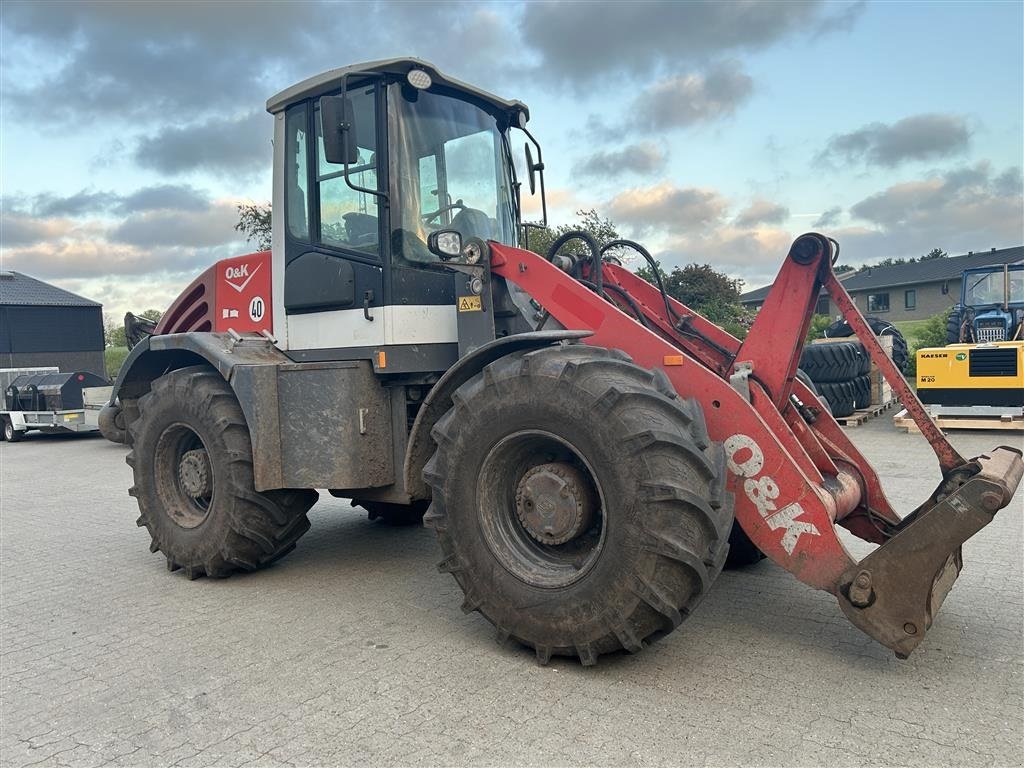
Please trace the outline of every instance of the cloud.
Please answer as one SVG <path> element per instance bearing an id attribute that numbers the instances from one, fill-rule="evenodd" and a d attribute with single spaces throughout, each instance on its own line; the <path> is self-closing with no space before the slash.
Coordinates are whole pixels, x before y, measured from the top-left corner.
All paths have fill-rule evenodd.
<path id="1" fill-rule="evenodd" d="M 233 229 L 238 217 L 235 200 L 211 200 L 205 192 L 183 185 L 159 185 L 140 188 L 126 196 L 110 192 L 83 191 L 67 197 L 45 194 L 32 198 L 7 200 L 0 218 L 4 268 L 15 269 L 46 279 L 52 278 L 121 277 L 167 270 L 170 264 L 177 271 L 207 265 L 244 248 L 242 235 Z M 55 212 L 66 212 L 63 216 L 51 215 Z"/>
<path id="2" fill-rule="evenodd" d="M 619 150 L 599 150 L 576 164 L 573 169 L 574 175 L 582 177 L 603 178 L 612 178 L 628 174 L 648 175 L 658 173 L 666 167 L 668 156 L 666 150 L 651 142 L 642 142 L 626 146 Z"/>
<path id="3" fill-rule="evenodd" d="M 133 154 L 134 161 L 140 166 L 168 174 L 176 174 L 199 170 L 215 173 L 232 172 L 253 172 L 272 167 L 271 141 L 273 128 L 272 118 L 264 112 L 253 112 L 239 118 L 214 118 L 201 123 L 180 127 L 168 127 L 140 140 Z"/>
<path id="4" fill-rule="evenodd" d="M 152 210 L 168 210 L 197 211 L 209 208 L 210 199 L 208 194 L 189 185 L 160 184 L 140 188 L 126 195 L 110 191 L 83 190 L 68 196 L 59 196 L 52 193 L 42 193 L 29 198 L 8 198 L 6 207 L 13 211 L 29 212 L 37 218 L 68 217 L 76 218 L 106 213 L 127 214 Z"/>
<path id="5" fill-rule="evenodd" d="M 75 194 L 65 197 L 60 197 L 47 193 L 36 196 L 33 203 L 33 210 L 36 215 L 47 217 L 60 216 L 79 216 L 107 209 L 117 202 L 120 198 L 113 192 L 98 192 L 83 190 Z"/>
<path id="6" fill-rule="evenodd" d="M 19 42 L 13 55 L 5 49 L 5 97 L 20 108 L 44 107 L 33 114 L 36 120 L 58 126 L 108 120 L 112 114 L 133 119 L 138 126 L 171 124 L 184 115 L 196 123 L 240 109 L 260 109 L 269 95 L 303 78 L 339 66 L 337 40 L 345 40 L 345 62 L 386 58 L 401 52 L 418 52 L 424 49 L 424 30 L 444 29 L 443 43 L 429 45 L 439 67 L 449 67 L 457 76 L 494 79 L 508 75 L 520 45 L 511 21 L 491 8 L 466 2 L 404 3 L 372 2 L 342 5 L 331 2 L 269 3 L 258 0 L 238 0 L 228 3 L 129 3 L 102 1 L 87 3 L 4 3 L 4 43 Z"/>
<path id="7" fill-rule="evenodd" d="M 609 75 L 647 76 L 669 64 L 674 67 L 682 60 L 703 61 L 720 55 L 759 50 L 803 31 L 814 23 L 825 20 L 831 7 L 821 2 L 778 3 L 701 3 L 691 2 L 593 3 L 554 2 L 528 4 L 522 14 L 520 29 L 524 43 L 536 52 L 538 59 L 537 69 L 547 77 L 581 88 Z"/>
<path id="8" fill-rule="evenodd" d="M 613 222 L 625 225 L 639 235 L 650 233 L 681 232 L 688 230 L 704 230 L 718 223 L 724 217 L 729 203 L 715 190 L 691 187 L 683 189 L 666 182 L 655 186 L 629 189 L 619 194 L 604 206 Z"/>
<path id="9" fill-rule="evenodd" d="M 815 228 L 826 228 L 835 226 L 838 222 L 844 209 L 838 206 L 834 206 L 823 212 L 815 221 L 811 226 Z"/>
<path id="10" fill-rule="evenodd" d="M 200 211 L 165 210 L 149 211 L 130 217 L 109 232 L 109 239 L 113 242 L 148 248 L 156 246 L 173 247 L 206 247 L 220 245 L 239 240 L 239 235 L 233 228 L 239 217 L 235 204 L 228 201 L 220 201 Z"/>
<path id="11" fill-rule="evenodd" d="M 155 210 L 166 210 L 197 211 L 207 209 L 210 203 L 208 195 L 188 185 L 182 185 L 162 184 L 143 188 L 121 198 L 117 206 L 118 212 L 127 213 Z"/>
<path id="12" fill-rule="evenodd" d="M 826 147 L 818 156 L 818 161 L 838 160 L 850 163 L 863 162 L 868 165 L 891 168 L 906 162 L 947 158 L 965 152 L 968 146 L 971 134 L 965 118 L 958 115 L 933 113 L 911 116 L 890 124 L 875 122 L 848 133 L 835 135 L 828 142 Z"/>
<path id="13" fill-rule="evenodd" d="M 851 216 L 863 223 L 833 233 L 840 241 L 852 261 L 870 261 L 891 256 L 904 256 L 925 253 L 937 246 L 951 253 L 1019 244 L 1024 226 L 1024 185 L 1020 168 L 1010 168 L 996 174 L 988 162 L 980 163 L 895 184 L 867 197 L 849 208 Z"/>
<path id="14" fill-rule="evenodd" d="M 747 230 L 731 226 L 723 226 L 701 233 L 688 233 L 671 240 L 656 256 L 666 268 L 689 263 L 709 263 L 718 270 L 740 279 L 749 287 L 758 287 L 770 281 L 783 263 L 794 238 L 789 231 L 779 228 L 760 228 L 755 231 Z"/>
<path id="15" fill-rule="evenodd" d="M 661 81 L 644 90 L 636 99 L 630 112 L 633 116 L 632 125 L 639 130 L 653 133 L 721 119 L 733 115 L 738 106 L 748 99 L 753 91 L 753 80 L 743 72 L 737 61 L 716 65 L 703 74 L 687 74 Z"/>
<path id="16" fill-rule="evenodd" d="M 61 237 L 70 230 L 72 223 L 66 219 L 50 218 L 41 218 L 19 211 L 5 210 L 0 215 L 0 241 L 4 249 L 4 259 L 6 263 L 12 247 L 29 245 Z"/>
<path id="17" fill-rule="evenodd" d="M 761 224 L 780 224 L 789 217 L 789 208 L 760 198 L 752 202 L 750 206 L 739 213 L 735 220 L 736 226 L 742 228 L 751 228 Z"/>

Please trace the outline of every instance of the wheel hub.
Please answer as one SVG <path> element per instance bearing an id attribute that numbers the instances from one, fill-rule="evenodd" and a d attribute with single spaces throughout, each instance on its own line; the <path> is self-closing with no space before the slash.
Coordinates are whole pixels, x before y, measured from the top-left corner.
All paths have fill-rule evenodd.
<path id="1" fill-rule="evenodd" d="M 193 449 L 184 453 L 180 460 L 178 470 L 179 480 L 183 491 L 189 496 L 194 499 L 209 497 L 212 492 L 211 469 L 207 452 L 202 449 Z"/>
<path id="2" fill-rule="evenodd" d="M 593 490 L 584 473 L 571 464 L 563 462 L 553 462 L 536 466 L 527 471 L 519 482 L 516 493 L 516 512 L 522 526 L 534 540 L 547 545 L 563 544 L 588 530 L 592 524 L 596 504 Z"/>

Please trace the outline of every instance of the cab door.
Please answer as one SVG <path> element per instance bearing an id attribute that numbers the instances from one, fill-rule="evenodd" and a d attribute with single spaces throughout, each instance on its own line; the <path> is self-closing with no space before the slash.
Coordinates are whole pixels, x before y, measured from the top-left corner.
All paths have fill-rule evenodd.
<path id="1" fill-rule="evenodd" d="M 365 350 L 367 358 L 372 349 L 386 343 L 383 272 L 386 254 L 380 197 L 369 190 L 378 190 L 382 182 L 378 162 L 378 113 L 379 87 L 374 82 L 349 88 L 359 158 L 349 166 L 346 180 L 344 166 L 328 163 L 324 157 L 322 124 L 318 98 L 291 108 L 285 115 L 285 226 L 283 277 L 284 284 L 283 307 L 286 316 L 287 348 L 295 359 L 342 359 Z"/>

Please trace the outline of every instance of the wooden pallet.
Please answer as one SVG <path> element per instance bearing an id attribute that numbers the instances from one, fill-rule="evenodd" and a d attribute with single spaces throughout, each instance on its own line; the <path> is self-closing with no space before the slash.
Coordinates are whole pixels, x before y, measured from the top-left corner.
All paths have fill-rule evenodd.
<path id="1" fill-rule="evenodd" d="M 852 427 L 859 426 L 889 409 L 895 406 L 897 401 L 891 399 L 888 403 L 875 405 L 868 408 L 858 410 L 849 416 L 843 417 L 836 417 L 836 422 L 843 426 Z"/>
<path id="2" fill-rule="evenodd" d="M 955 429 L 997 430 L 1024 432 L 1024 417 L 1018 416 L 980 416 L 976 417 L 962 416 L 939 416 L 933 418 L 937 426 L 942 430 Z M 908 416 L 905 408 L 894 415 L 893 420 L 896 427 L 910 433 L 919 433 L 920 431 L 913 419 Z"/>

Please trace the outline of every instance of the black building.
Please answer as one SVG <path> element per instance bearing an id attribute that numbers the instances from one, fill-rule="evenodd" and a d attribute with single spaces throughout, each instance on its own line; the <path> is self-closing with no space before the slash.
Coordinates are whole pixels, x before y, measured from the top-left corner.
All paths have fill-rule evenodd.
<path id="1" fill-rule="evenodd" d="M 0 270 L 0 368 L 57 366 L 61 372 L 88 371 L 105 377 L 102 305 L 18 272 Z"/>

